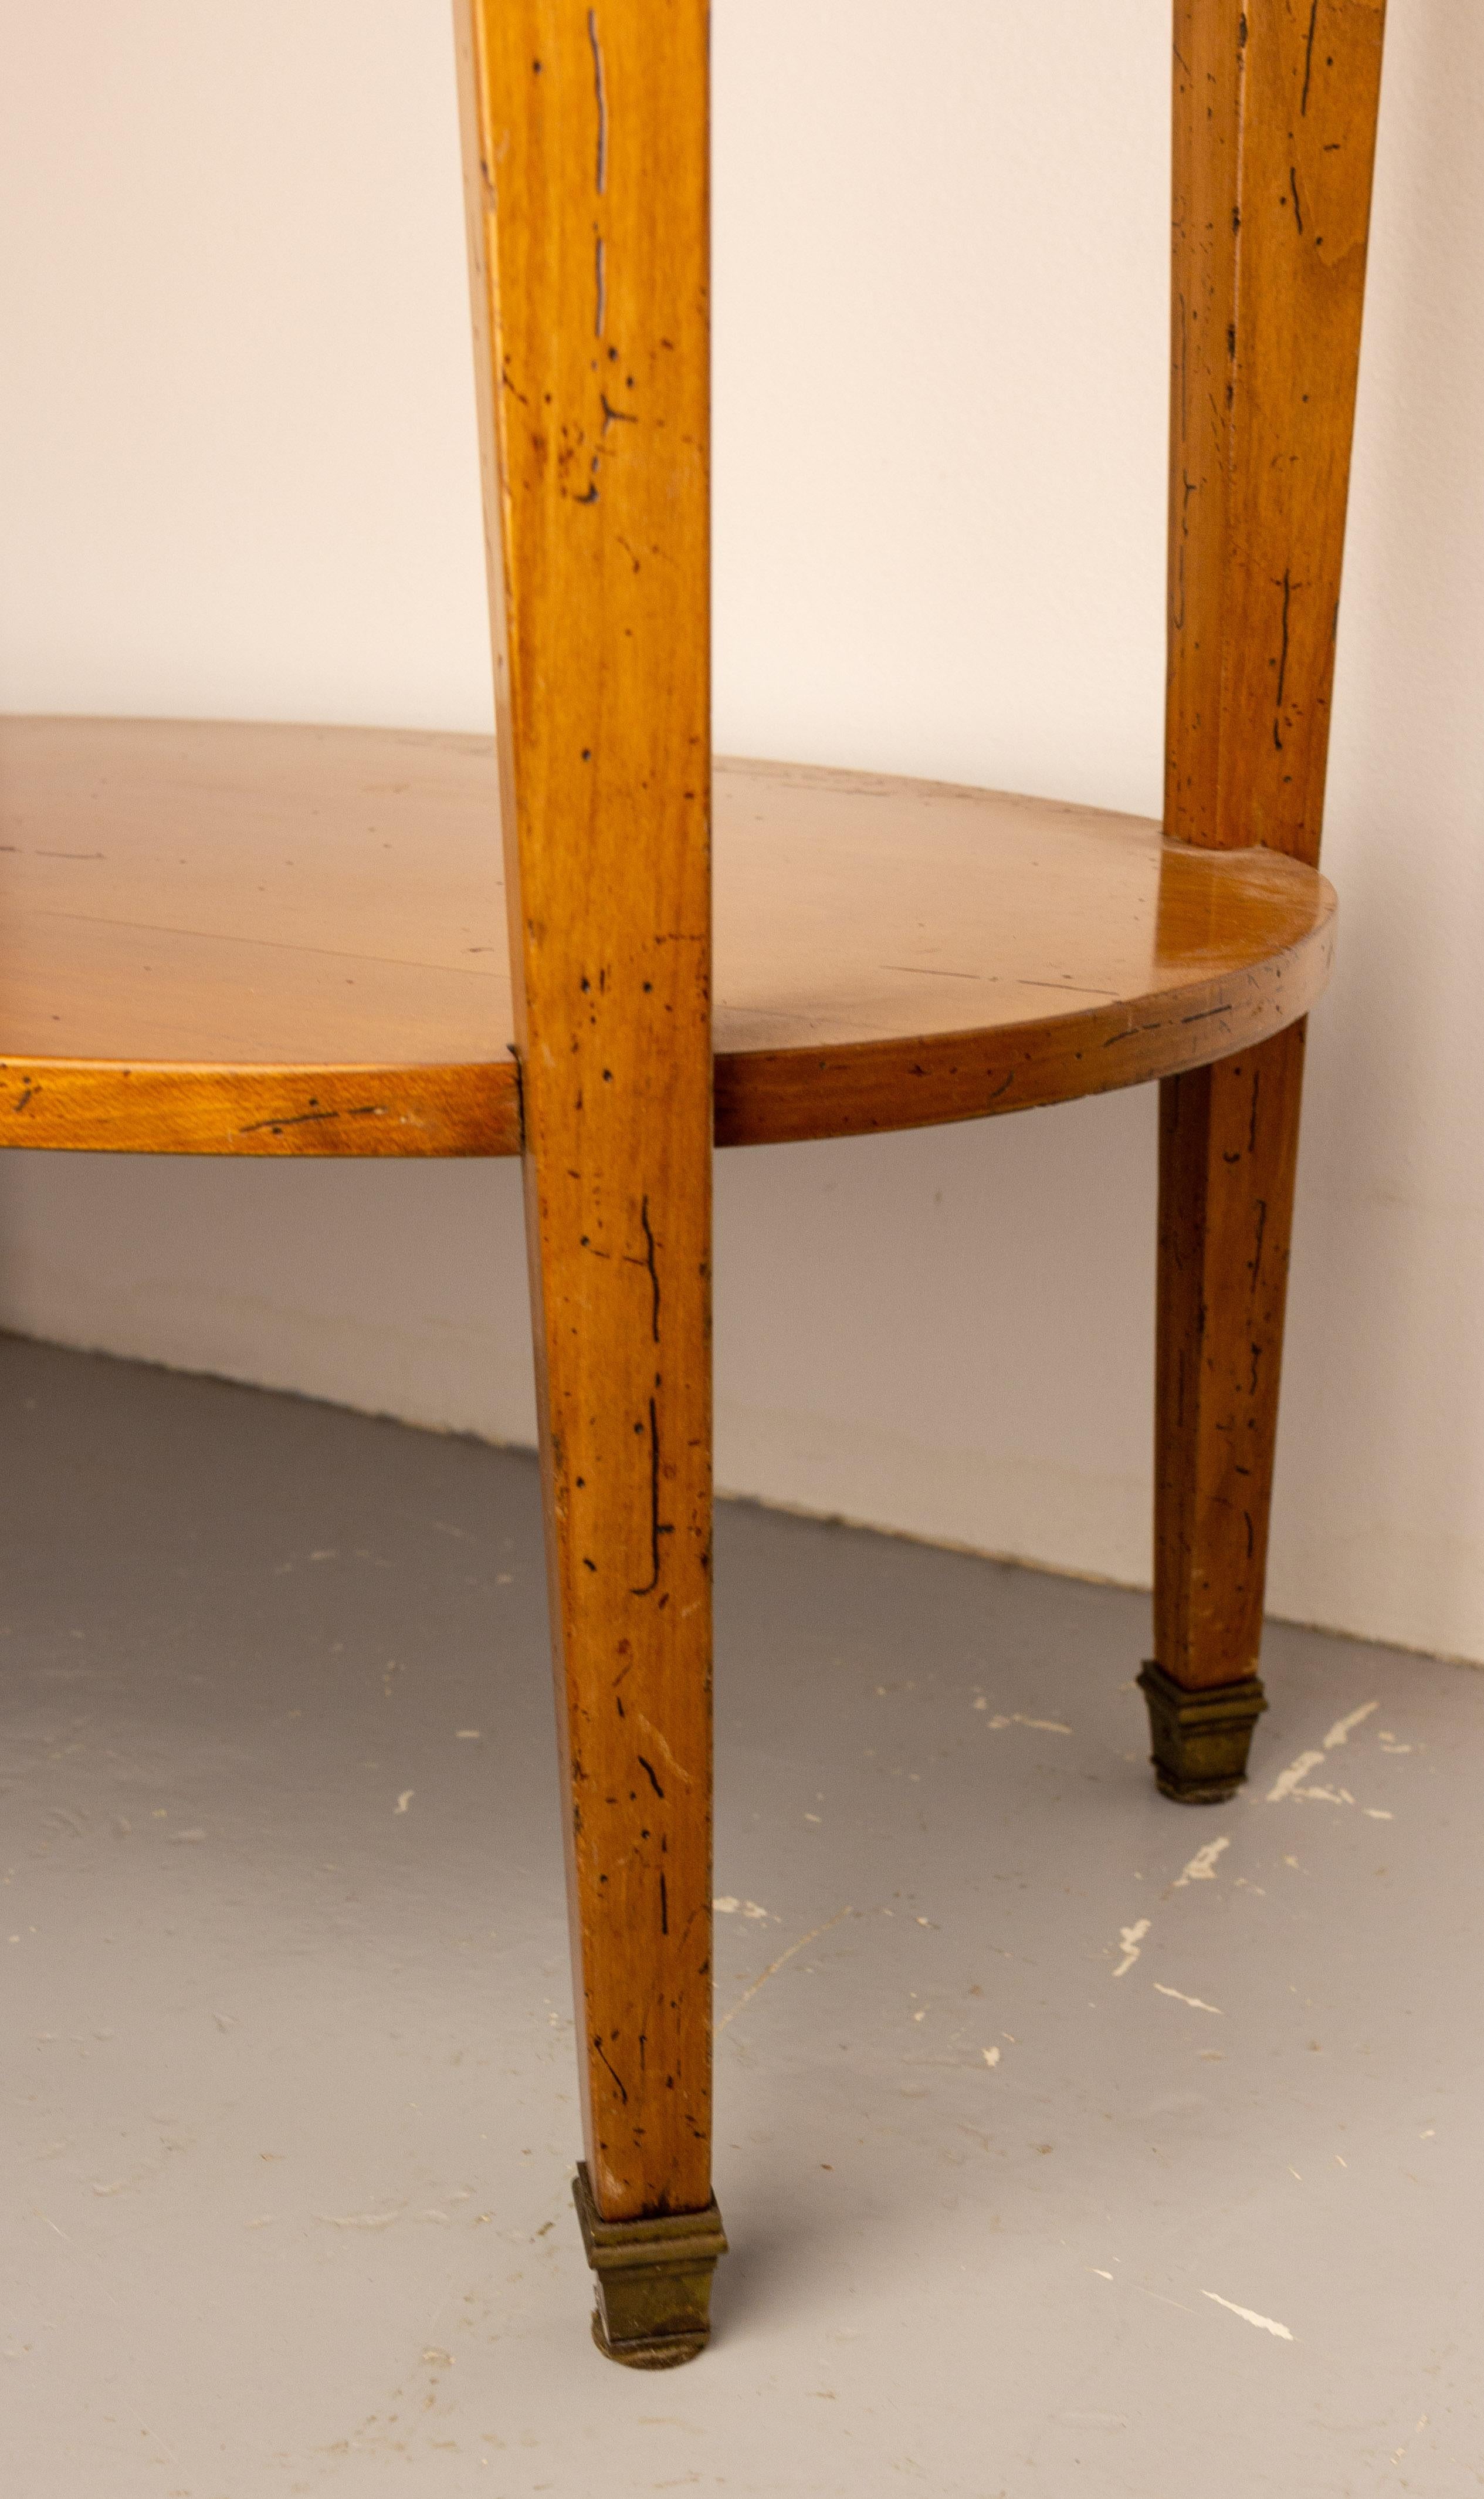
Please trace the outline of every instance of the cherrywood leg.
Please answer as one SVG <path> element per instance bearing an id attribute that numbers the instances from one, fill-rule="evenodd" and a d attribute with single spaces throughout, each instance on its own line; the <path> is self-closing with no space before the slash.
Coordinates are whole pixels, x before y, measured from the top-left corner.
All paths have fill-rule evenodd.
<path id="1" fill-rule="evenodd" d="M 1156 1774 L 1163 1793 L 1187 1802 L 1219 1801 L 1243 1780 L 1252 1727 L 1265 1704 L 1258 1670 L 1306 1028 L 1301 1022 L 1256 1048 L 1162 1085 L 1156 1378 L 1155 1653 L 1141 1678 L 1149 1702 Z"/>
<path id="2" fill-rule="evenodd" d="M 690 2358 L 707 2340 L 711 2270 L 726 2245 L 711 2190 L 711 1206 L 708 144 L 705 0 L 471 0 L 464 19 L 466 141 L 504 782 L 503 810 L 551 1597 L 586 2150 L 575 2199 L 598 2291 L 594 2335 L 609 2355 L 647 2368 Z"/>
<path id="3" fill-rule="evenodd" d="M 1315 864 L 1319 847 L 1382 48 L 1384 0 L 1176 0 L 1166 833 L 1201 846 L 1240 851 L 1259 844 Z M 1275 1037 L 1162 1086 L 1156 1429 L 1155 1657 L 1144 1671 L 1161 1789 L 1188 1802 L 1220 1800 L 1243 1778 L 1252 1725 L 1264 1704 L 1258 1666 L 1304 1045 L 1299 1022 Z"/>

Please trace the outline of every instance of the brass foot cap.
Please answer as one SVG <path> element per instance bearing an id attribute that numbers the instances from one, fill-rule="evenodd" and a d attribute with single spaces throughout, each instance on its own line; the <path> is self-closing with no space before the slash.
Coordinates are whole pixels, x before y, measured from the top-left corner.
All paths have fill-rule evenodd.
<path id="1" fill-rule="evenodd" d="M 597 2306 L 593 2320 L 593 2338 L 603 2354 L 628 2366 L 653 2370 L 678 2365 L 699 2354 L 710 2337 L 709 2302 L 715 2263 L 727 2245 L 715 2198 L 702 2212 L 607 2222 L 597 2212 L 586 2164 L 579 2162 L 573 2184 L 573 2196 L 589 2262 L 597 2276 Z"/>
<path id="2" fill-rule="evenodd" d="M 1229 1799 L 1245 1780 L 1252 1727 L 1268 1705 L 1260 1679 L 1254 1674 L 1220 1686 L 1191 1691 L 1180 1686 L 1155 1662 L 1147 1661 L 1137 1679 L 1147 1700 L 1153 1749 L 1150 1756 L 1160 1792 L 1175 1801 L 1194 1804 L 1221 1802 Z"/>
<path id="3" fill-rule="evenodd" d="M 709 2330 L 692 2335 L 678 2335 L 615 2343 L 608 2338 L 600 2311 L 596 2307 L 591 2321 L 592 2336 L 597 2347 L 606 2357 L 629 2367 L 652 2371 L 672 2368 L 694 2358 L 705 2349 L 709 2340 Z"/>

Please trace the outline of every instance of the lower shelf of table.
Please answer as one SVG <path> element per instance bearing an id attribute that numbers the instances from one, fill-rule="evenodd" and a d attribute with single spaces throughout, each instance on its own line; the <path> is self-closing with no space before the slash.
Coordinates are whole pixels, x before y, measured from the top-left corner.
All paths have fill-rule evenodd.
<path id="1" fill-rule="evenodd" d="M 0 722 L 0 1144 L 55 1148 L 254 1154 L 498 1155 L 520 1151 L 493 748 L 481 738 L 247 725 L 48 720 Z M 1306 1013 L 1329 977 L 1335 895 L 1319 874 L 1270 851 L 1197 852 L 1142 819 L 984 791 L 792 766 L 718 761 L 714 785 L 716 1136 L 722 1146 L 864 1133 L 1006 1113 L 1145 1082 L 1248 1048 Z"/>

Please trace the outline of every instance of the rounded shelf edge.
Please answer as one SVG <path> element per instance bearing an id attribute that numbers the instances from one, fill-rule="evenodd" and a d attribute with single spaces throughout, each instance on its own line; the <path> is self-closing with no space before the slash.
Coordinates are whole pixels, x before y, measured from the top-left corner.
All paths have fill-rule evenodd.
<path id="1" fill-rule="evenodd" d="M 961 1122 L 1123 1089 L 1202 1067 L 1267 1040 L 1306 1016 L 1328 985 L 1334 958 L 1336 902 L 1327 881 L 1313 871 L 1315 925 L 1288 949 L 1271 958 L 1149 994 L 1062 1015 L 980 1029 L 823 1048 L 724 1053 L 716 1060 L 716 1142 L 719 1147 L 825 1139 Z"/>
<path id="2" fill-rule="evenodd" d="M 519 1102 L 514 1061 L 436 1065 L 283 1066 L 26 1058 L 0 1060 L 0 1147 L 67 1151 L 350 1158 L 502 1156 L 521 1152 Z"/>
<path id="3" fill-rule="evenodd" d="M 722 1051 L 715 1059 L 717 1147 L 828 1139 L 959 1122 L 1121 1089 L 1203 1066 L 1265 1040 L 1306 1015 L 1326 987 L 1334 957 L 1334 892 L 1318 875 L 1313 927 L 1274 958 L 1140 997 L 1019 1023 L 814 1049 Z M 0 1063 L 0 1148 L 224 1155 L 375 1158 L 503 1157 L 521 1152 L 519 1093 L 514 1061 L 391 1067 L 211 1065 L 13 1057 Z"/>

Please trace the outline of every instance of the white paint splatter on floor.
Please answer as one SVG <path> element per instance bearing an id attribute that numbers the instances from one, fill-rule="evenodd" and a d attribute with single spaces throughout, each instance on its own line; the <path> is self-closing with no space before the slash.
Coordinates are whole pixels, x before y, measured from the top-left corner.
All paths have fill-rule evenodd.
<path id="1" fill-rule="evenodd" d="M 1324 1739 L 1325 1750 L 1330 1750 L 1347 1743 L 1350 1733 L 1380 1706 L 1378 1699 L 1371 1701 L 1334 1723 Z"/>
<path id="2" fill-rule="evenodd" d="M 1203 1846 L 1186 1865 L 1171 1889 L 1182 1888 L 1193 1881 L 1214 1879 L 1216 1863 L 1220 1856 L 1231 1844 L 1229 1836 L 1220 1836 Z"/>
<path id="3" fill-rule="evenodd" d="M 1296 2339 L 1285 2324 L 1225 2298 L 1212 2290 L 1205 2290 L 1203 2295 L 1220 2305 L 1249 2323 L 1286 2341 L 1292 2342 Z"/>
<path id="4" fill-rule="evenodd" d="M 1324 1751 L 1307 1750 L 1278 1775 L 1266 1799 L 1271 1803 L 1290 1799 L 1319 1801 L 1354 1806 L 1356 1800 L 1347 1788 L 1307 1784 L 1312 1771 L 1323 1765 L 1324 1753 L 1347 1744 L 1351 1733 L 1380 1707 L 1379 1700 L 1371 1700 L 1335 1722 L 1324 1738 Z M 1382 1809 L 1366 1808 L 1372 1818 L 1394 1818 Z"/>
<path id="5" fill-rule="evenodd" d="M 1213 2014 L 1221 2015 L 1221 2009 L 1210 2004 L 1204 2000 L 1159 1982 L 1152 1982 L 1155 1992 L 1176 1999 L 1195 2009 L 1202 2009 Z"/>
<path id="6" fill-rule="evenodd" d="M 1276 1802 L 1294 1795 L 1311 1771 L 1322 1765 L 1323 1753 L 1319 1751 L 1305 1751 L 1296 1761 L 1280 1773 L 1268 1793 L 1266 1801 Z"/>
<path id="7" fill-rule="evenodd" d="M 1140 1957 L 1142 1942 L 1150 1930 L 1151 1920 L 1145 1918 L 1120 1929 L 1119 1944 L 1125 1958 L 1113 1972 L 1113 1978 L 1121 1978 Z"/>
<path id="8" fill-rule="evenodd" d="M 1067 1723 L 1048 1720 L 1016 1712 L 1008 1714 L 994 1714 L 987 1721 L 989 1731 L 998 1731 L 1016 1725 L 1045 1732 L 1052 1732 L 1069 1735 L 1074 1731 Z M 987 1709 L 987 1702 L 982 1697 L 975 1700 L 973 1705 L 976 1710 Z"/>

